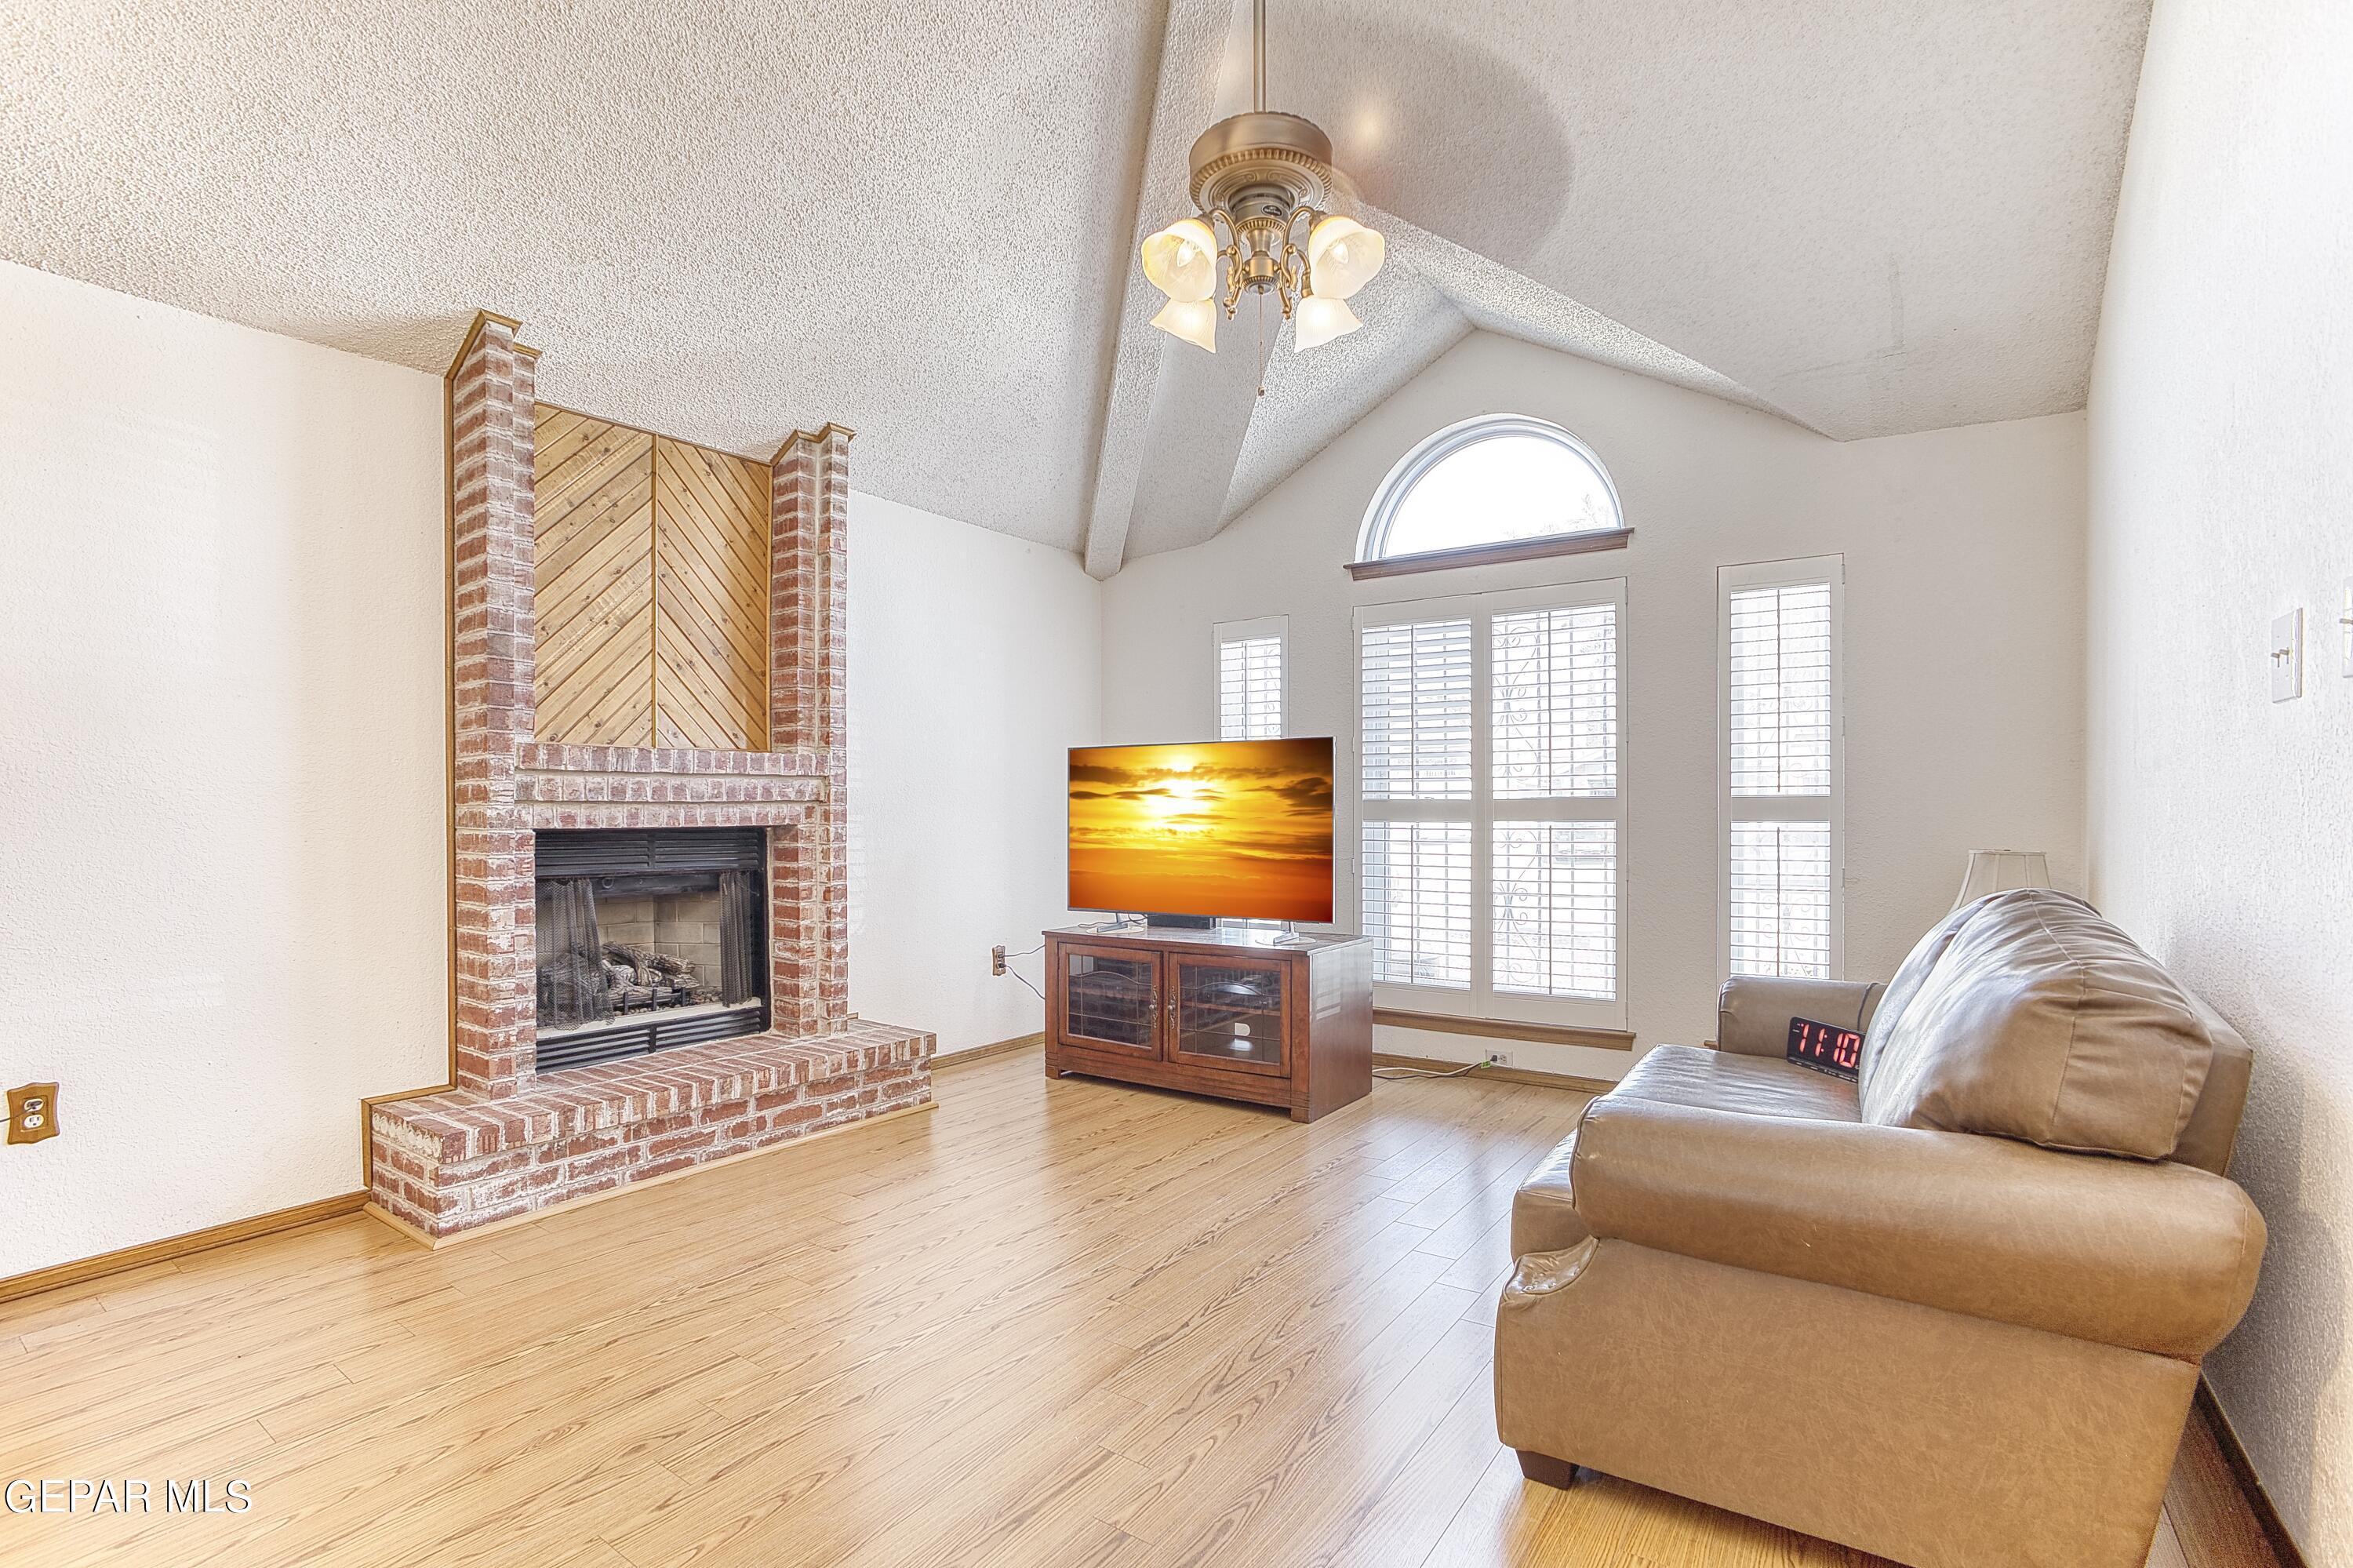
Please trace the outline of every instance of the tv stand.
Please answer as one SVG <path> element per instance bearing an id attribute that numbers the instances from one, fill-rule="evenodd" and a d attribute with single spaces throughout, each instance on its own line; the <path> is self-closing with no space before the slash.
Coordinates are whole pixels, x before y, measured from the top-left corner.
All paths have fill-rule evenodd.
<path id="1" fill-rule="evenodd" d="M 1285 1108 L 1295 1121 L 1308 1122 L 1365 1097 L 1371 1089 L 1373 945 L 1366 938 L 1232 927 L 1175 931 L 1130 926 L 1110 930 L 1090 926 L 1044 933 L 1048 988 L 1046 1070 L 1051 1079 L 1075 1074 L 1166 1087 Z"/>

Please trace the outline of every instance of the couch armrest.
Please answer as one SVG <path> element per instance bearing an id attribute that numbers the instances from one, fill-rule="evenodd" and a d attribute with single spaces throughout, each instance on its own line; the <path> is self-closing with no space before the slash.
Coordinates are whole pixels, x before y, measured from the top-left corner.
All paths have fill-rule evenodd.
<path id="1" fill-rule="evenodd" d="M 1785 1054 L 1789 1021 L 1797 1016 L 1864 1032 L 1885 990 L 1884 983 L 1735 975 L 1720 990 L 1716 1045 L 1723 1052 L 1779 1057 Z"/>
<path id="2" fill-rule="evenodd" d="M 2261 1214 L 2233 1182 L 2189 1166 L 2052 1151 L 1996 1137 L 1767 1117 L 1603 1097 L 1589 1107 L 1579 1129 L 1572 1175 L 1577 1212 L 1594 1234 L 1661 1250 L 2184 1360 L 2197 1360 L 2236 1325 L 2252 1295 L 2266 1233 Z"/>

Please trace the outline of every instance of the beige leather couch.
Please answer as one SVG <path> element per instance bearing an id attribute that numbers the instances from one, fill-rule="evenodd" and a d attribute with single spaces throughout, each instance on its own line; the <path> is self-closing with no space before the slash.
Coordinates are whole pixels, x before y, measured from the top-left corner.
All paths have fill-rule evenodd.
<path id="1" fill-rule="evenodd" d="M 1498 1428 L 1531 1478 L 1566 1486 L 1582 1465 L 1925 1568 L 2141 1568 L 2203 1355 L 2233 1328 L 2250 1300 L 2264 1241 L 2263 1219 L 2225 1172 L 2247 1087 L 2251 1054 L 2240 1037 L 2083 902 L 2046 891 L 2000 894 L 1955 913 L 1925 938 L 1890 985 L 1741 979 L 1723 989 L 1716 1050 L 1663 1045 L 1648 1054 L 1521 1187 L 1512 1218 L 1516 1267 L 1499 1308 L 1495 1363 Z M 1783 1059 L 1792 1015 L 1864 1030 L 1860 1083 L 1848 1083 Z"/>

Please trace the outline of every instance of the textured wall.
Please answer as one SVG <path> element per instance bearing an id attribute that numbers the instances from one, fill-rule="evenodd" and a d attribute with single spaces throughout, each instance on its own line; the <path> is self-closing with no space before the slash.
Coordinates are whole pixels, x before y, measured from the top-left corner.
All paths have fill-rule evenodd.
<path id="1" fill-rule="evenodd" d="M 2314 1564 L 2353 1563 L 2353 1381 L 2346 1301 L 2353 1292 L 2353 683 L 2338 674 L 2338 599 L 2353 565 L 2353 10 L 2337 0 L 2290 0 L 2254 8 L 2212 0 L 2163 0 L 2152 24 L 2108 281 L 2089 413 L 2089 832 L 2094 897 L 2248 1033 L 2257 1053 L 2252 1101 L 2234 1166 L 2272 1227 L 2263 1281 L 2249 1318 L 2209 1364 L 2221 1400 Z M 2271 618 L 2300 605 L 2306 614 L 2306 695 L 2276 706 L 2268 700 L 2266 634 Z"/>
<path id="2" fill-rule="evenodd" d="M 1017 980 L 989 976 L 988 947 L 1001 942 L 1017 954 L 1037 945 L 1043 927 L 1065 922 L 1065 748 L 1099 739 L 1102 590 L 1066 552 L 1020 541 L 860 493 L 853 493 L 849 673 L 851 1004 L 863 1017 L 917 1021 L 948 1053 L 1040 1030 L 1042 1006 Z M 1034 982 L 1038 959 L 1014 964 Z"/>
<path id="3" fill-rule="evenodd" d="M 1398 581 L 1354 585 L 1343 571 L 1371 495 L 1395 461 L 1430 432 L 1476 413 L 1514 411 L 1552 418 L 1590 441 L 1612 471 L 1637 536 L 1628 550 L 1418 578 L 1431 597 L 1543 581 L 1627 577 L 1625 747 L 1632 903 L 1626 973 L 1632 1027 L 1643 1044 L 1712 1035 L 1718 982 L 1716 566 L 1843 552 L 1847 569 L 1847 973 L 1884 979 L 1954 895 L 1969 847 L 2044 848 L 2062 885 L 2081 887 L 2083 421 L 2074 414 L 1842 444 L 1700 394 L 1483 333 L 1467 338 L 1205 546 L 1133 562 L 1106 586 L 1105 739 L 1114 742 L 1212 734 L 1210 623 L 1278 613 L 1290 616 L 1293 731 L 1347 736 L 1353 721 L 1352 607 L 1375 589 L 1398 598 Z M 1624 1052 L 1514 1046 L 1519 1064 L 1613 1077 L 1629 1063 Z M 1342 909 L 1352 907 L 1354 845 L 1343 832 Z M 1440 1054 L 1440 1035 L 1414 1035 L 1389 1047 Z"/>
<path id="4" fill-rule="evenodd" d="M 0 984 L 0 1080 L 59 1079 L 59 1138 L 0 1157 L 0 1277 L 352 1191 L 360 1185 L 356 1107 L 361 1097 L 439 1082 L 446 1068 L 448 993 L 444 741 L 442 387 L 438 378 L 0 264 L 0 973 L 28 983 Z"/>

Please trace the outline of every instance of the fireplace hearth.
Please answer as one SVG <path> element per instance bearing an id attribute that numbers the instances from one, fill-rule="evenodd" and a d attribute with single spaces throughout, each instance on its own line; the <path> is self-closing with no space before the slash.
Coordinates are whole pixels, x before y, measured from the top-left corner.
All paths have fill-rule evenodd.
<path id="1" fill-rule="evenodd" d="M 538 1213 L 932 1105 L 930 1033 L 856 1018 L 848 1008 L 847 429 L 794 431 L 766 465 L 535 402 L 537 353 L 517 342 L 514 321 L 484 312 L 470 329 L 447 377 L 450 545 L 452 1035 L 446 1086 L 369 1102 L 370 1213 L 430 1245 Z M 653 570 L 630 577 L 614 564 L 651 550 Z"/>
<path id="2" fill-rule="evenodd" d="M 535 835 L 537 1065 L 542 1073 L 761 1032 L 769 1021 L 765 905 L 765 832 L 758 829 L 543 830 Z"/>

